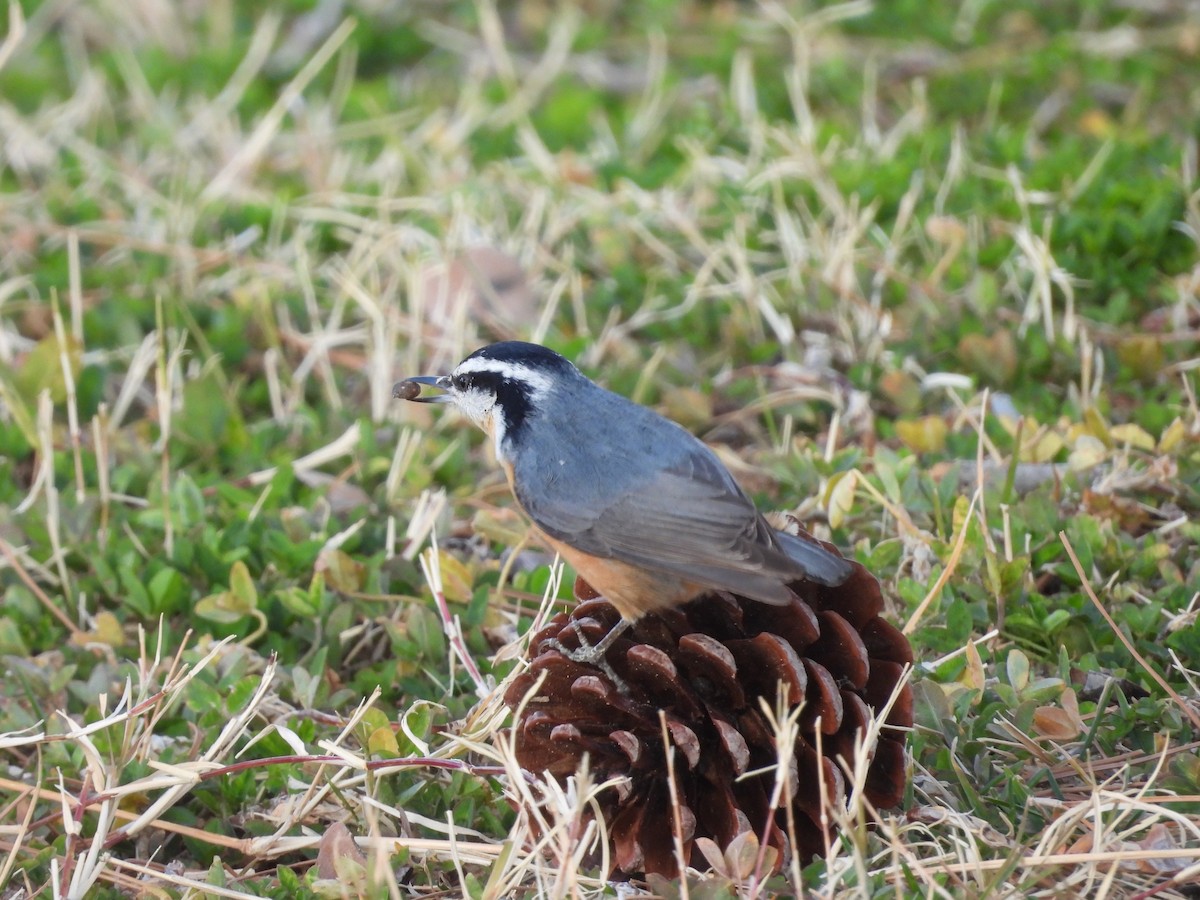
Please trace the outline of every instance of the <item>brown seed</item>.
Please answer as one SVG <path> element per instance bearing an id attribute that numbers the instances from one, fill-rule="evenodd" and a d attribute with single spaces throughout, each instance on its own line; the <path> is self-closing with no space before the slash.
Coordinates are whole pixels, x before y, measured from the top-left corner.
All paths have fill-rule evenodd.
<path id="1" fill-rule="evenodd" d="M 420 385 L 413 381 L 405 379 L 398 382 L 393 386 L 392 395 L 394 399 L 408 400 L 412 400 L 418 397 L 421 391 Z"/>

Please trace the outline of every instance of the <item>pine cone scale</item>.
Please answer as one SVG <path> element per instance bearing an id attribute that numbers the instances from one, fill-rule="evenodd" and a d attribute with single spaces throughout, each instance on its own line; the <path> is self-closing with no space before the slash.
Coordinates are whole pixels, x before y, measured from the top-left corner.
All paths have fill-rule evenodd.
<path id="1" fill-rule="evenodd" d="M 809 728 L 816 729 L 819 721 L 820 729 L 824 734 L 831 735 L 836 733 L 842 726 L 844 710 L 841 692 L 831 673 L 822 664 L 810 659 L 804 659 L 804 666 L 809 676 L 810 689 L 806 697 L 807 702 L 802 714 L 802 719 Z"/>

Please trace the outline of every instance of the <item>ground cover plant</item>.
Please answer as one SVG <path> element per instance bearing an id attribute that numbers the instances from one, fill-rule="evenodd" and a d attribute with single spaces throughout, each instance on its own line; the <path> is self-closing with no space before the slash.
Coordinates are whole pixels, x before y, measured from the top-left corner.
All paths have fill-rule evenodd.
<path id="1" fill-rule="evenodd" d="M 578 814 L 598 784 L 557 793 L 513 769 L 497 686 L 515 670 L 531 625 L 569 602 L 571 584 L 533 544 L 475 430 L 390 396 L 397 377 L 443 370 L 495 335 L 545 341 L 611 388 L 662 410 L 710 442 L 764 509 L 788 510 L 874 571 L 916 652 L 910 786 L 902 809 L 878 814 L 853 801 L 825 855 L 769 872 L 751 835 L 685 882 L 642 885 L 664 896 L 1190 897 L 1200 874 L 1200 301 L 1198 164 L 1200 19 L 1182 0 L 968 3 L 436 2 L 10 2 L 0 60 L 0 897 L 602 896 L 618 890 L 587 865 Z M 513 808 L 541 791 L 541 823 Z"/>

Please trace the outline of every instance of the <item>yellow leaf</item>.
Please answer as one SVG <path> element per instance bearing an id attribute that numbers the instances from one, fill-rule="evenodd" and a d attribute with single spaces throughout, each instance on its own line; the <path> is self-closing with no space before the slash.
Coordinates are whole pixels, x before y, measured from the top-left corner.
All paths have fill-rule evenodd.
<path id="1" fill-rule="evenodd" d="M 709 424 L 712 419 L 712 401 L 709 395 L 690 387 L 681 387 L 665 391 L 662 400 L 663 412 L 671 419 L 689 428 L 699 429 Z"/>
<path id="2" fill-rule="evenodd" d="M 967 664 L 959 680 L 964 686 L 977 691 L 982 691 L 985 680 L 984 666 L 976 645 L 973 640 L 966 644 L 965 653 Z"/>
<path id="3" fill-rule="evenodd" d="M 853 504 L 857 480 L 857 470 L 844 471 L 831 477 L 825 492 L 827 516 L 832 527 L 837 528 L 843 523 Z"/>
<path id="4" fill-rule="evenodd" d="M 1019 694 L 1029 683 L 1030 666 L 1029 659 L 1020 649 L 1015 648 L 1010 651 L 1006 661 L 1006 672 L 1009 683 Z"/>
<path id="5" fill-rule="evenodd" d="M 519 514 L 512 509 L 504 508 L 484 508 L 475 513 L 471 521 L 472 530 L 486 538 L 489 542 L 512 548 L 528 535 L 528 528 Z"/>
<path id="6" fill-rule="evenodd" d="M 1030 441 L 1040 425 L 1034 417 L 1027 415 L 1016 418 L 1007 414 L 998 414 L 997 421 L 1008 435 L 1014 437 L 1020 432 L 1026 436 L 1026 441 Z"/>
<path id="7" fill-rule="evenodd" d="M 120 646 L 124 641 L 124 634 L 120 622 L 112 612 L 102 611 L 95 616 L 95 632 L 99 640 L 113 647 Z"/>
<path id="8" fill-rule="evenodd" d="M 963 527 L 970 505 L 969 498 L 961 494 L 956 497 L 952 513 L 952 522 L 953 532 L 956 536 Z"/>
<path id="9" fill-rule="evenodd" d="M 1113 447 L 1113 442 L 1108 424 L 1100 413 L 1093 407 L 1088 407 L 1084 413 L 1084 423 L 1087 433 L 1101 441 L 1107 447 Z"/>
<path id="10" fill-rule="evenodd" d="M 389 727 L 389 720 L 384 712 L 376 707 L 370 707 L 364 711 L 360 719 L 358 727 L 361 735 L 368 735 L 376 729 Z"/>
<path id="11" fill-rule="evenodd" d="M 78 632 L 72 636 L 72 642 L 78 646 L 83 646 L 100 643 L 113 647 L 120 647 L 124 642 L 124 634 L 119 621 L 113 613 L 108 611 L 101 611 L 96 614 L 94 618 L 95 629 L 87 632 Z"/>
<path id="12" fill-rule="evenodd" d="M 1113 119 L 1103 109 L 1093 108 L 1086 111 L 1080 116 L 1078 123 L 1080 131 L 1090 137 L 1103 139 L 1114 135 L 1117 126 Z"/>
<path id="13" fill-rule="evenodd" d="M 221 591 L 207 596 L 197 601 L 193 609 L 196 615 L 211 621 L 223 624 L 234 624 L 251 612 L 245 606 L 239 603 L 231 591 Z"/>
<path id="14" fill-rule="evenodd" d="M 1042 463 L 1052 461 L 1065 446 L 1065 441 L 1057 432 L 1048 430 L 1041 434 L 1023 448 L 1022 459 L 1027 462 Z"/>
<path id="15" fill-rule="evenodd" d="M 996 553 L 988 549 L 986 543 L 983 548 L 985 566 L 982 574 L 990 591 L 998 597 L 1002 591 L 1002 581 L 999 558 Z"/>
<path id="16" fill-rule="evenodd" d="M 1091 433 L 1086 425 L 1082 423 L 1072 423 L 1066 427 L 1065 436 L 1065 442 L 1069 445 L 1073 445 L 1082 436 L 1090 436 Z"/>
<path id="17" fill-rule="evenodd" d="M 1116 444 L 1127 444 L 1138 449 L 1150 451 L 1154 450 L 1155 442 L 1151 435 L 1139 426 L 1133 423 L 1127 423 L 1111 427 L 1110 434 Z"/>
<path id="18" fill-rule="evenodd" d="M 913 420 L 898 420 L 895 424 L 896 434 L 906 446 L 918 453 L 937 452 L 944 450 L 949 428 L 943 419 L 937 416 L 926 416 Z"/>
<path id="19" fill-rule="evenodd" d="M 978 333 L 967 334 L 960 339 L 957 350 L 960 362 L 971 371 L 981 376 L 991 383 L 1001 385 L 1010 381 L 1017 371 L 1020 362 L 1014 339 L 1009 331 L 1001 330 L 988 337 Z"/>
<path id="20" fill-rule="evenodd" d="M 1106 452 L 1105 444 L 1099 439 L 1088 435 L 1082 435 L 1076 441 L 1073 449 L 1068 458 L 1068 466 L 1074 471 L 1081 471 L 1091 468 L 1105 460 Z"/>
<path id="21" fill-rule="evenodd" d="M 353 593 L 361 590 L 365 580 L 366 571 L 364 566 L 339 549 L 324 549 L 318 555 L 314 568 L 316 573 L 323 573 L 326 583 L 334 590 L 345 593 Z"/>
<path id="22" fill-rule="evenodd" d="M 1186 437 L 1186 427 L 1181 418 L 1177 417 L 1164 431 L 1160 439 L 1158 446 L 1159 451 L 1163 453 L 1170 453 Z"/>
<path id="23" fill-rule="evenodd" d="M 399 749 L 398 742 L 394 733 L 390 727 L 380 727 L 371 732 L 365 745 L 369 755 L 381 757 L 395 757 L 399 755 Z"/>
<path id="24" fill-rule="evenodd" d="M 967 229 L 961 221 L 951 216 L 941 215 L 927 217 L 925 224 L 925 232 L 934 241 L 943 246 L 956 246 L 963 243 L 967 234 Z"/>
<path id="25" fill-rule="evenodd" d="M 473 576 L 469 568 L 458 559 L 439 549 L 438 554 L 438 560 L 443 586 L 443 592 L 447 600 L 458 602 L 468 602 L 473 596 Z"/>

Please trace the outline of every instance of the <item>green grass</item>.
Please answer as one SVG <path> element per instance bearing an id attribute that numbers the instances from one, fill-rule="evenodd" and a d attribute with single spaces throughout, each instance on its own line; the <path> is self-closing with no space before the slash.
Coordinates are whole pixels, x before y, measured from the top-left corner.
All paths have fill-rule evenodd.
<path id="1" fill-rule="evenodd" d="M 393 379 L 446 368 L 491 337 L 481 322 L 432 318 L 424 278 L 469 246 L 501 247 L 529 273 L 532 306 L 498 319 L 515 337 L 543 339 L 610 387 L 669 412 L 742 461 L 737 473 L 767 508 L 794 509 L 877 573 L 918 654 L 910 800 L 869 833 L 848 820 L 844 842 L 802 874 L 814 896 L 1184 896 L 1199 853 L 1200 447 L 1195 136 L 1198 36 L 1181 9 L 1108 2 L 811 4 L 808 15 L 737 3 L 579 4 L 354 4 L 303 39 L 313 4 L 139 3 L 25 6 L 0 53 L 0 647 L 0 883 L 35 894 L 115 897 L 149 866 L 164 897 L 339 895 L 312 861 L 338 820 L 365 841 L 361 864 L 333 850 L 351 895 L 391 897 L 419 887 L 475 896 L 611 892 L 589 872 L 566 872 L 521 845 L 529 835 L 509 804 L 514 778 L 480 766 L 505 765 L 496 695 L 483 703 L 464 656 L 497 683 L 515 664 L 491 656 L 525 629 L 554 581 L 546 565 L 502 567 L 525 533 L 482 439 L 452 417 L 388 399 Z M 418 557 L 432 535 L 461 640 L 448 637 Z M 734 868 L 692 880 L 692 896 L 752 896 Z M 401 770 L 365 766 L 400 755 L 416 762 Z M 797 889 L 779 875 L 766 892 Z"/>

